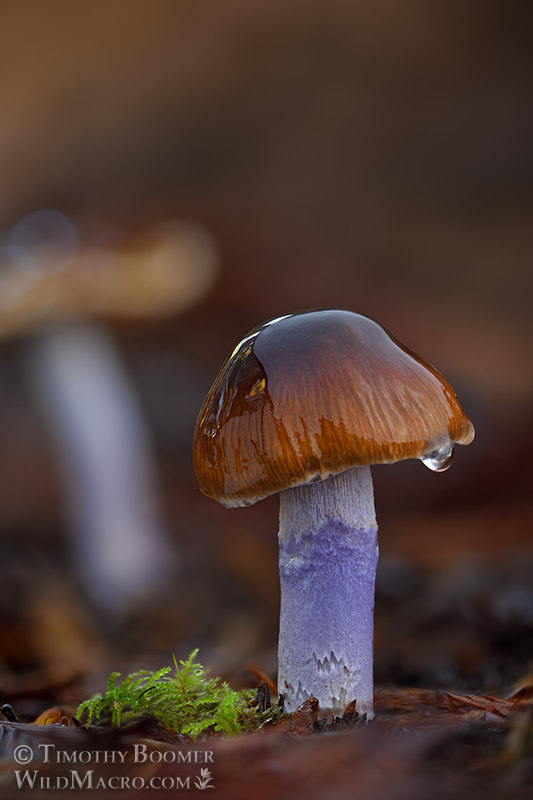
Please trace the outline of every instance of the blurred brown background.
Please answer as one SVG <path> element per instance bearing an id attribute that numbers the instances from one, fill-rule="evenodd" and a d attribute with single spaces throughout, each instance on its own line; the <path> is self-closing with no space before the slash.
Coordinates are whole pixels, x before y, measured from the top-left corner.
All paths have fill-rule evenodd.
<path id="1" fill-rule="evenodd" d="M 170 542 L 181 566 L 169 587 L 129 612 L 109 640 L 106 616 L 91 608 L 73 562 L 53 444 L 26 376 L 25 363 L 32 333 L 0 344 L 0 547 L 4 587 L 0 621 L 0 675 L 7 696 L 42 669 L 90 673 L 127 664 L 149 667 L 200 644 L 204 660 L 233 675 L 252 660 L 273 675 L 277 629 L 276 498 L 249 509 L 227 511 L 198 493 L 189 451 L 198 408 L 223 358 L 247 330 L 269 317 L 308 307 L 339 306 L 372 316 L 447 375 L 477 429 L 475 444 L 458 452 L 451 471 L 435 476 L 417 462 L 374 469 L 382 557 L 377 587 L 377 680 L 502 686 L 533 666 L 532 447 L 533 361 L 531 357 L 533 118 L 531 107 L 533 61 L 529 41 L 533 13 L 528 3 L 333 1 L 282 2 L 147 0 L 8 2 L 0 2 L 0 229 L 6 232 L 36 209 L 56 209 L 76 223 L 83 248 L 115 229 L 125 240 L 166 219 L 187 219 L 204 227 L 218 252 L 219 278 L 208 296 L 183 314 L 158 319 L 112 320 L 105 323 L 118 346 L 147 422 L 155 454 L 157 485 Z"/>

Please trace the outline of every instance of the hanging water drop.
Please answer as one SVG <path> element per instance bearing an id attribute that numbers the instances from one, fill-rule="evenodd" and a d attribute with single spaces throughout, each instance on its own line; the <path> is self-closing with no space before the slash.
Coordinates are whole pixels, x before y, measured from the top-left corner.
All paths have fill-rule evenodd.
<path id="1" fill-rule="evenodd" d="M 453 460 L 455 447 L 454 443 L 448 441 L 439 448 L 434 448 L 419 458 L 423 464 L 431 470 L 437 472 L 442 472 L 447 470 L 450 466 Z"/>

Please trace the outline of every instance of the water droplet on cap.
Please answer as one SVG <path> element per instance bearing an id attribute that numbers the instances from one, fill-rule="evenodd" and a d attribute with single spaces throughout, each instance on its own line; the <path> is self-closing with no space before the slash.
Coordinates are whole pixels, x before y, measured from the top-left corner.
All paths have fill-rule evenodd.
<path id="1" fill-rule="evenodd" d="M 450 466 L 453 460 L 455 447 L 454 443 L 448 441 L 439 448 L 433 448 L 422 456 L 420 458 L 423 464 L 429 469 L 436 472 L 442 472 L 447 470 Z"/>

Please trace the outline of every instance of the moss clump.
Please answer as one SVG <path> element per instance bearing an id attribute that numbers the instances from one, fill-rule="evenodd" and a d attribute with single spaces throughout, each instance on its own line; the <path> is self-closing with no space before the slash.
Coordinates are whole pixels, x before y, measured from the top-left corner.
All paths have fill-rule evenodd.
<path id="1" fill-rule="evenodd" d="M 234 691 L 226 683 L 217 678 L 207 678 L 205 668 L 194 660 L 199 650 L 194 650 L 186 661 L 177 662 L 174 656 L 174 675 L 170 667 L 165 667 L 154 672 L 141 670 L 129 675 L 116 685 L 121 673 L 112 673 L 109 679 L 107 691 L 82 702 L 75 715 L 86 725 L 108 725 L 119 727 L 144 715 L 153 715 L 169 729 L 194 738 L 209 730 L 228 735 L 232 735 L 260 727 L 266 721 L 254 701 L 255 694 L 253 690 Z"/>

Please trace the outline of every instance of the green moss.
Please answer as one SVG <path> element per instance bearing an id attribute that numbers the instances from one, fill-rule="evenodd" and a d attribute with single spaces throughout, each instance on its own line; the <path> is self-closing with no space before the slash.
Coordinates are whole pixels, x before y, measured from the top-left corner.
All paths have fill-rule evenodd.
<path id="1" fill-rule="evenodd" d="M 174 657 L 174 673 L 170 667 L 165 667 L 154 672 L 140 670 L 124 678 L 121 683 L 117 684 L 120 673 L 112 673 L 109 679 L 107 691 L 96 695 L 80 704 L 76 714 L 77 718 L 88 726 L 109 724 L 115 728 L 147 714 L 153 715 L 171 730 L 194 737 L 209 731 L 232 735 L 260 727 L 272 717 L 272 713 L 260 712 L 254 700 L 255 690 L 234 691 L 226 683 L 217 678 L 208 678 L 204 667 L 195 661 L 198 651 L 194 650 L 187 660 L 178 663 Z"/>

